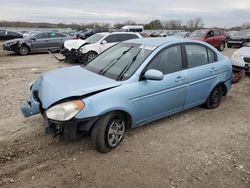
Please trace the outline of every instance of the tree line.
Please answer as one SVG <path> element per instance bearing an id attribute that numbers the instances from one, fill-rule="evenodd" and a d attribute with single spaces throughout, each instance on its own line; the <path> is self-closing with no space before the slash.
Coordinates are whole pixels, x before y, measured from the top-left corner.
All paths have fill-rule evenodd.
<path id="1" fill-rule="evenodd" d="M 108 23 L 96 23 L 98 22 L 90 23 L 84 23 L 80 24 L 74 23 L 69 24 L 61 23 L 48 23 L 44 22 L 38 23 L 25 22 L 15 21 L 9 22 L 11 21 L 0 21 L 0 27 L 19 27 L 40 28 L 70 28 L 74 30 L 79 30 L 89 28 L 110 28 L 119 29 L 126 25 L 143 25 L 145 29 L 150 30 L 166 29 L 169 30 L 180 30 L 193 31 L 199 29 L 204 28 L 204 23 L 202 19 L 198 17 L 198 18 L 191 19 L 186 22 L 182 22 L 184 21 L 178 19 L 176 20 L 164 20 L 162 21 L 158 19 L 150 21 L 149 23 L 144 24 L 136 23 L 135 21 L 131 20 L 121 23 L 117 23 L 112 25 Z M 250 29 L 250 23 L 244 23 L 240 26 L 237 26 L 225 29 L 228 30 L 233 30 Z"/>

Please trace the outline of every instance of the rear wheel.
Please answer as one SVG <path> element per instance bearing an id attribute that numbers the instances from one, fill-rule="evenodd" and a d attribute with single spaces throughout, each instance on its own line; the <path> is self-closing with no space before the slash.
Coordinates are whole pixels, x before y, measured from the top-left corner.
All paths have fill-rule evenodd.
<path id="1" fill-rule="evenodd" d="M 218 49 L 219 51 L 223 51 L 225 47 L 225 44 L 226 43 L 222 42 L 219 47 Z"/>
<path id="2" fill-rule="evenodd" d="M 22 55 L 28 55 L 29 54 L 29 50 L 30 50 L 28 46 L 26 45 L 22 45 L 19 49 L 19 53 Z"/>
<path id="3" fill-rule="evenodd" d="M 102 153 L 106 153 L 111 151 L 113 149 L 120 145 L 120 144 L 123 140 L 125 134 L 126 126 L 126 119 L 122 114 L 115 112 L 102 116 L 98 121 L 97 121 L 91 133 L 92 140 L 97 150 L 98 151 Z"/>
<path id="4" fill-rule="evenodd" d="M 232 48 L 232 45 L 228 44 L 227 45 L 228 48 Z"/>
<path id="5" fill-rule="evenodd" d="M 219 85 L 215 87 L 210 94 L 205 103 L 204 106 L 209 109 L 213 109 L 218 107 L 220 105 L 223 93 L 223 91 L 222 86 Z"/>

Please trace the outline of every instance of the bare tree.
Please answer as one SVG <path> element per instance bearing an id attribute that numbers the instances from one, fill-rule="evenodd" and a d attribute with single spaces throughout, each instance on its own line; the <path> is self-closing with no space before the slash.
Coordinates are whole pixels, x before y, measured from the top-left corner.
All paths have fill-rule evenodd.
<path id="1" fill-rule="evenodd" d="M 201 18 L 199 17 L 197 18 L 191 19 L 187 22 L 187 26 L 190 31 L 192 31 L 198 29 L 204 28 L 204 24 Z"/>
<path id="2" fill-rule="evenodd" d="M 175 30 L 182 29 L 182 25 L 183 21 L 181 20 L 170 20 L 166 21 L 162 21 L 162 24 L 165 29 L 171 29 Z"/>

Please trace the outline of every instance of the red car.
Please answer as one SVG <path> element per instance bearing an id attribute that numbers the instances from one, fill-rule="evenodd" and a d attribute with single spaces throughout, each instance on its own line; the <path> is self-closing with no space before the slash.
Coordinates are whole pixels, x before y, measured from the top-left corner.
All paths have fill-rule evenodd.
<path id="1" fill-rule="evenodd" d="M 224 31 L 216 29 L 204 29 L 200 30 L 197 30 L 191 33 L 189 38 L 194 40 L 198 40 L 206 42 L 210 44 L 216 48 L 220 51 L 223 51 L 225 47 L 226 41 L 227 41 L 226 34 L 225 35 Z"/>

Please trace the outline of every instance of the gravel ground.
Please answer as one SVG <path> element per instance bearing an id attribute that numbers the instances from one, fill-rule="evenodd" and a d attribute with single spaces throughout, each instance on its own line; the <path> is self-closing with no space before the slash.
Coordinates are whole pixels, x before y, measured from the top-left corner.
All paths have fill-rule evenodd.
<path id="1" fill-rule="evenodd" d="M 52 138 L 44 134 L 42 125 L 43 121 L 40 115 L 26 119 L 20 114 L 19 107 L 21 102 L 25 100 L 29 94 L 28 83 L 37 78 L 44 72 L 68 65 L 59 63 L 48 54 L 37 54 L 26 56 L 17 56 L 10 53 L 4 53 L 0 48 L 0 84 L 1 88 L 0 111 L 0 187 L 108 187 L 169 187 L 173 188 L 200 187 L 250 188 L 250 121 L 249 117 L 250 103 L 250 77 L 248 76 L 238 84 L 234 85 L 231 92 L 224 98 L 220 107 L 214 110 L 208 110 L 198 107 L 172 116 L 139 128 L 128 131 L 123 144 L 112 152 L 107 154 L 101 154 L 95 151 L 89 137 L 73 143 L 68 143 L 58 138 Z M 235 49 L 225 49 L 225 55 L 230 56 Z"/>

